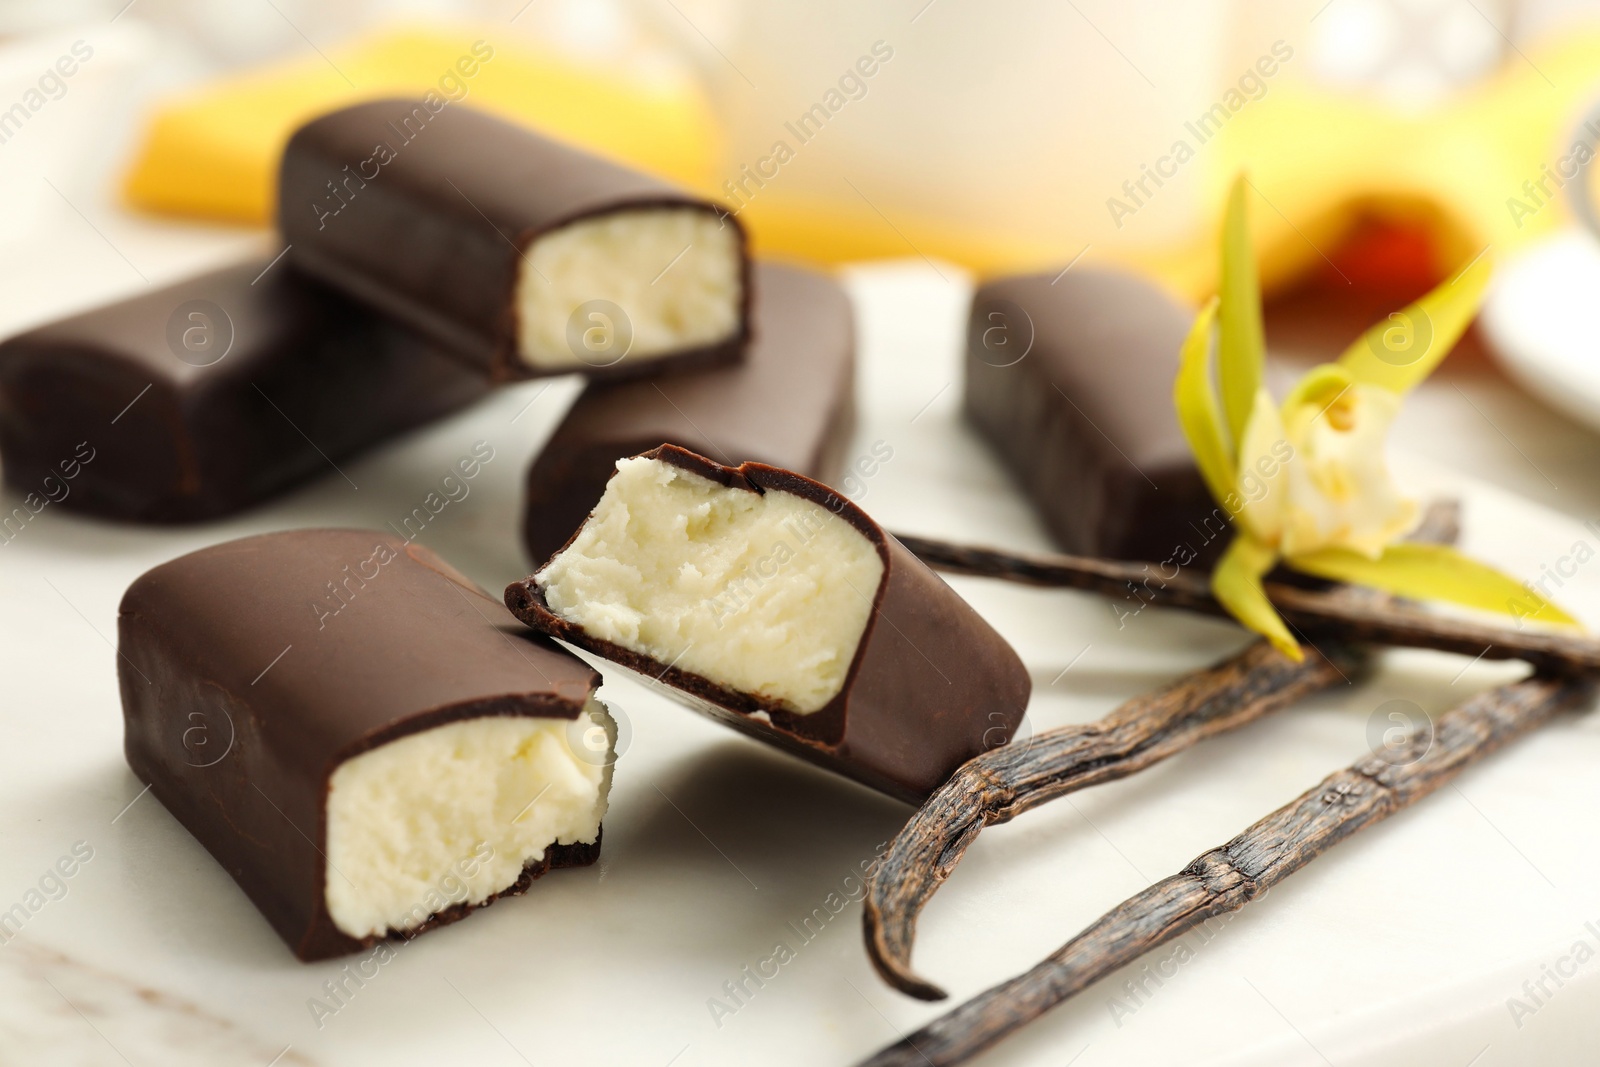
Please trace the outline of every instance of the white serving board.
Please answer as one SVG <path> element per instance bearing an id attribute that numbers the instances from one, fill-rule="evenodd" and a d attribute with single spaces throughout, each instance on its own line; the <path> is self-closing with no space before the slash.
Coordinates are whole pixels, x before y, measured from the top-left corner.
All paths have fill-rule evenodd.
<path id="1" fill-rule="evenodd" d="M 492 590 L 526 573 L 517 532 L 523 471 L 577 389 L 568 381 L 511 387 L 477 408 L 342 468 L 290 497 L 227 522 L 175 531 L 96 523 L 51 506 L 0 551 L 0 676 L 5 686 L 0 768 L 0 911 L 19 901 L 80 840 L 94 855 L 0 952 L 0 1062 L 161 1065 L 383 1065 L 569 1063 L 689 1067 L 853 1063 L 942 1010 L 892 993 L 873 974 L 860 947 L 860 904 L 851 902 L 804 941 L 794 928 L 839 892 L 909 814 L 906 808 L 740 737 L 618 678 L 602 691 L 630 725 L 598 867 L 553 873 L 530 892 L 405 946 L 319 1027 L 309 1004 L 344 963 L 298 964 L 233 883 L 130 773 L 123 760 L 113 647 L 117 602 L 144 569 L 202 545 L 255 532 L 311 525 L 378 526 L 409 511 L 476 439 L 491 441 L 497 454 L 465 499 L 438 517 L 422 539 Z M 1010 1065 L 1476 1064 L 1587 1063 L 1589 1021 L 1600 1002 L 1600 960 L 1589 961 L 1518 1027 L 1505 1001 L 1570 950 L 1600 915 L 1600 725 L 1575 715 L 1499 756 L 1418 807 L 1336 849 L 1234 920 L 1141 1002 L 1108 1000 L 1139 968 L 1113 977 L 1002 1046 L 983 1062 Z M 1390 656 L 1377 677 L 1205 745 L 1129 781 L 1078 795 L 986 833 L 923 918 L 916 965 L 961 998 L 1026 968 L 1110 907 L 1365 753 L 1372 711 L 1396 697 L 1438 712 L 1516 669 L 1414 652 Z M 853 455 L 884 441 L 894 456 L 866 481 L 861 503 L 891 528 L 1038 550 L 1048 544 L 1030 510 L 959 417 L 958 348 L 968 287 L 958 271 L 914 261 L 851 273 L 862 329 L 862 417 Z M 1149 609 L 1120 632 L 1106 604 L 1090 598 L 959 578 L 954 583 L 1018 648 L 1035 677 L 1034 729 L 1089 718 L 1243 644 L 1232 625 Z M 6 329 L 143 286 L 120 259 L 66 217 L 53 244 L 1 268 Z M 1465 498 L 1468 548 L 1524 576 L 1600 535 L 1504 493 L 1420 467 L 1409 472 L 1419 487 Z M 191 239 L 96 217 L 154 281 L 204 265 L 246 238 Z M 1559 591 L 1567 605 L 1600 624 L 1600 565 L 1586 564 Z M 784 942 L 795 955 L 740 1005 L 723 990 Z"/>

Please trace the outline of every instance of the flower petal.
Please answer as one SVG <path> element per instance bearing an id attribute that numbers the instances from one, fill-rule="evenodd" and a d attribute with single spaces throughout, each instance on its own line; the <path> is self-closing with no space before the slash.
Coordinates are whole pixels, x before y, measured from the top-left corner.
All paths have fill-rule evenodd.
<path id="1" fill-rule="evenodd" d="M 1442 601 L 1513 616 L 1520 624 L 1523 619 L 1581 628 L 1581 624 L 1574 617 L 1519 582 L 1488 565 L 1464 555 L 1449 546 L 1405 542 L 1389 545 L 1377 560 L 1349 550 L 1331 549 L 1293 557 L 1285 561 L 1294 569 L 1320 577 L 1354 583 L 1421 600 Z"/>
<path id="2" fill-rule="evenodd" d="M 1493 269 L 1489 255 L 1483 254 L 1450 280 L 1437 287 L 1413 304 L 1371 327 L 1341 355 L 1339 362 L 1357 381 L 1386 388 L 1401 395 L 1422 382 L 1449 353 L 1476 314 Z"/>
<path id="3" fill-rule="evenodd" d="M 1282 653 L 1297 662 L 1303 661 L 1304 653 L 1265 594 L 1261 579 L 1276 563 L 1276 553 L 1246 534 L 1241 532 L 1228 546 L 1211 577 L 1211 591 L 1234 618 L 1246 627 L 1264 636 Z"/>
<path id="4" fill-rule="evenodd" d="M 1179 370 L 1174 385 L 1174 398 L 1178 419 L 1203 478 L 1215 499 L 1222 504 L 1234 490 L 1234 475 L 1231 454 L 1224 432 L 1210 374 L 1210 353 L 1211 329 L 1216 317 L 1218 299 L 1214 298 L 1202 308 L 1181 349 Z"/>
<path id="5" fill-rule="evenodd" d="M 1294 455 L 1280 411 L 1265 387 L 1258 389 L 1255 408 L 1240 445 L 1236 477 L 1236 496 L 1223 502 L 1233 512 L 1236 523 L 1265 546 L 1276 548 L 1284 534 L 1291 504 L 1288 462 Z"/>
<path id="6" fill-rule="evenodd" d="M 1235 445 L 1242 439 L 1262 380 L 1265 352 L 1264 335 L 1257 269 L 1249 234 L 1246 201 L 1248 181 L 1242 173 L 1235 181 L 1230 194 L 1224 223 L 1220 293 L 1218 380 L 1230 435 Z"/>
<path id="7" fill-rule="evenodd" d="M 1325 363 L 1313 367 L 1298 380 L 1282 404 L 1283 417 L 1287 421 L 1294 419 L 1307 409 L 1314 413 L 1326 410 L 1327 406 L 1338 399 L 1354 384 L 1355 380 L 1348 369 L 1336 363 Z"/>
<path id="8" fill-rule="evenodd" d="M 1285 555 L 1297 556 L 1330 548 L 1349 548 L 1376 560 L 1387 546 L 1409 532 L 1421 515 L 1417 503 L 1400 492 L 1388 467 L 1385 448 L 1388 431 L 1401 405 L 1400 395 L 1381 387 L 1360 383 L 1339 384 L 1340 375 L 1328 374 L 1321 387 L 1295 390 L 1304 399 L 1297 408 L 1286 405 L 1285 416 L 1289 437 L 1298 449 L 1293 461 L 1288 465 L 1289 501 L 1280 548 Z"/>

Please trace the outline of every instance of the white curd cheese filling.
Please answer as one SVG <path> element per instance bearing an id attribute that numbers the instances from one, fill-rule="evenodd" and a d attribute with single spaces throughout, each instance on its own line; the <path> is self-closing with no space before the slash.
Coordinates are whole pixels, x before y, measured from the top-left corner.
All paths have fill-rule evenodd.
<path id="1" fill-rule="evenodd" d="M 573 542 L 534 576 L 551 611 L 591 635 L 802 715 L 821 709 L 840 691 L 868 622 L 884 568 L 877 548 L 860 530 L 825 507 L 790 493 L 730 488 L 661 460 L 633 458 L 620 460 L 602 498 Z"/>
<path id="2" fill-rule="evenodd" d="M 331 918 L 340 930 L 355 939 L 411 929 L 451 904 L 479 904 L 515 883 L 527 862 L 539 860 L 550 845 L 595 842 L 607 805 L 616 727 L 603 705 L 592 698 L 577 720 L 515 716 L 484 717 L 450 723 L 391 741 L 342 763 L 332 774 L 327 804 L 326 901 Z M 596 731 L 604 732 L 606 752 L 595 752 Z"/>
<path id="3" fill-rule="evenodd" d="M 654 208 L 613 212 L 565 225 L 538 238 L 526 252 L 517 283 L 519 356 L 532 367 L 575 369 L 610 366 L 622 360 L 648 360 L 726 340 L 738 331 L 743 300 L 740 244 L 736 229 L 707 211 L 680 208 Z"/>

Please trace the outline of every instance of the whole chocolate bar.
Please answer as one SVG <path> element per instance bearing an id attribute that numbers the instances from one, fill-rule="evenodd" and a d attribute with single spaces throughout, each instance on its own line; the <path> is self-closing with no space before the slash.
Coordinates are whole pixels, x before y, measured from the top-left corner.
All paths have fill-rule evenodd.
<path id="1" fill-rule="evenodd" d="M 735 361 L 745 342 L 748 272 L 743 231 L 733 217 L 708 201 L 469 108 L 436 101 L 387 100 L 359 104 L 315 119 L 293 134 L 283 157 L 278 221 L 295 261 L 316 276 L 433 337 L 498 381 L 572 371 L 611 376 Z"/>
<path id="2" fill-rule="evenodd" d="M 850 298 L 826 275 L 791 267 L 757 263 L 753 272 L 753 332 L 744 360 L 733 366 L 649 380 L 590 382 L 531 466 L 527 478 L 524 536 L 531 559 L 544 562 L 571 536 L 602 494 L 618 460 L 668 442 L 732 465 L 748 460 L 779 467 L 833 484 L 854 426 L 855 331 Z"/>
<path id="3" fill-rule="evenodd" d="M 1227 515 L 1217 510 L 1194 465 L 1176 419 L 1171 395 L 1181 347 L 1193 315 L 1151 284 L 1130 275 L 1081 268 L 1064 273 L 1007 277 L 984 284 L 975 295 L 969 326 L 965 397 L 965 413 L 1027 492 L 1062 549 L 1075 554 L 1132 560 L 1216 559 L 1226 541 Z"/>
<path id="4" fill-rule="evenodd" d="M 316 960 L 357 950 L 387 936 L 410 936 L 457 919 L 502 895 L 520 893 L 550 868 L 588 864 L 598 856 L 616 728 L 593 695 L 598 676 L 572 655 L 526 633 L 498 603 L 430 551 L 387 534 L 357 530 L 301 530 L 218 544 L 157 567 L 133 582 L 120 605 L 118 659 L 129 765 L 161 801 L 232 876 L 301 960 Z"/>
<path id="5" fill-rule="evenodd" d="M 946 584 L 851 502 L 818 482 L 763 464 L 725 466 L 672 445 L 621 461 L 593 513 L 562 550 L 531 577 L 506 588 L 506 604 L 525 623 L 661 682 L 676 699 L 735 728 L 901 799 L 917 804 L 971 756 L 1009 741 L 1024 714 L 1032 681 L 1013 649 Z"/>
<path id="6" fill-rule="evenodd" d="M 7 482 L 25 495 L 23 507 L 0 519 L 7 540 L 47 503 L 120 519 L 156 522 L 192 522 L 229 514 L 322 473 L 335 475 L 334 463 L 379 441 L 460 408 L 486 392 L 486 382 L 431 344 L 279 264 L 263 260 L 226 268 L 18 335 L 0 344 L 0 447 Z"/>

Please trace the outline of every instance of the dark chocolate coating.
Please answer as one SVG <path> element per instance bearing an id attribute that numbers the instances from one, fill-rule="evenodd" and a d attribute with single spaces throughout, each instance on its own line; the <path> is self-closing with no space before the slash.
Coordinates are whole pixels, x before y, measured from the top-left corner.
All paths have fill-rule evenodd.
<path id="1" fill-rule="evenodd" d="M 548 641 L 530 636 L 498 603 L 430 551 L 385 533 L 357 530 L 300 530 L 239 539 L 195 552 L 146 572 L 126 592 L 119 612 L 119 672 L 128 765 L 232 876 L 302 961 L 359 951 L 377 939 L 352 939 L 332 924 L 325 902 L 326 803 L 330 776 L 340 763 L 381 744 L 449 722 L 491 715 L 576 719 L 599 680 L 594 671 Z M 546 869 L 593 862 L 599 839 L 591 844 L 551 847 L 508 892 L 519 892 Z M 459 905 L 431 917 L 427 927 L 454 920 L 471 909 Z"/>
<path id="2" fill-rule="evenodd" d="M 669 444 L 646 454 L 728 486 L 754 492 L 785 491 L 822 505 L 851 523 L 878 548 L 885 574 L 874 596 L 873 609 L 840 692 L 825 706 L 812 714 L 797 715 L 749 694 L 730 691 L 701 676 L 598 639 L 552 613 L 531 577 L 507 586 L 506 605 L 529 626 L 604 657 L 662 684 L 671 697 L 736 729 L 899 799 L 918 805 L 969 758 L 1009 741 L 1024 716 L 1032 680 L 1015 651 L 952 589 L 850 501 L 817 481 L 756 462 L 730 468 Z M 751 717 L 766 712 L 770 723 Z"/>
<path id="3" fill-rule="evenodd" d="M 358 104 L 312 120 L 291 136 L 280 170 L 278 221 L 293 258 L 303 269 L 433 338 L 496 381 L 578 371 L 602 378 L 734 362 L 743 348 L 748 328 L 748 259 L 744 266 L 744 307 L 737 335 L 706 347 L 646 360 L 623 359 L 608 367 L 538 369 L 527 365 L 516 352 L 515 285 L 523 254 L 540 235 L 568 223 L 622 209 L 669 207 L 705 211 L 736 228 L 742 250 L 746 240 L 737 220 L 711 202 L 689 196 L 667 184 L 457 103 L 431 113 L 421 101 L 393 99 Z M 378 146 L 385 146 L 393 158 L 376 163 Z"/>
<path id="4" fill-rule="evenodd" d="M 336 476 L 332 464 L 388 437 L 458 409 L 487 392 L 484 380 L 421 338 L 295 272 L 288 263 L 261 260 L 224 269 L 30 331 L 0 344 L 0 446 L 7 482 L 21 492 L 54 498 L 64 507 L 118 519 L 168 523 L 209 519 L 237 511 L 318 475 Z M 232 343 L 221 360 L 201 367 L 179 358 L 183 330 L 209 331 L 219 346 L 230 322 Z M 212 305 L 191 321 L 187 306 L 196 300 Z"/>
<path id="5" fill-rule="evenodd" d="M 1181 348 L 1194 316 L 1153 285 L 1131 275 L 1078 268 L 1059 276 L 1052 273 L 1002 278 L 983 285 L 975 295 L 969 326 L 965 397 L 966 414 L 1028 494 L 1062 549 L 1074 554 L 1121 559 L 1187 562 L 1191 551 L 1204 562 L 1216 559 L 1226 541 L 1227 517 L 1210 498 L 1176 420 L 1172 393 Z"/>
<path id="6" fill-rule="evenodd" d="M 589 383 L 528 471 L 524 524 L 525 545 L 535 563 L 548 559 L 578 528 L 602 494 L 618 460 L 669 442 L 730 465 L 753 460 L 832 484 L 840 469 L 855 421 L 855 332 L 849 297 L 827 275 L 792 267 L 758 263 L 754 270 L 752 338 L 743 361 L 733 366 L 648 380 Z"/>

